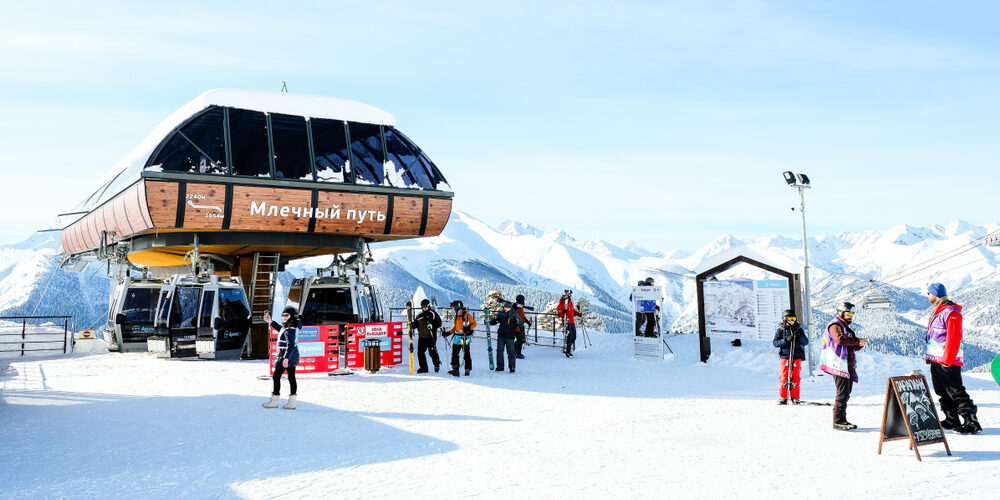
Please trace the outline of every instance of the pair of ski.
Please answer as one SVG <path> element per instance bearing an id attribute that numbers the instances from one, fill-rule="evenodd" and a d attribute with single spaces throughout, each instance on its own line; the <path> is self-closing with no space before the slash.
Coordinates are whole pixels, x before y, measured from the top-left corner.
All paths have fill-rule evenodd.
<path id="1" fill-rule="evenodd" d="M 412 306 L 410 302 L 406 303 L 407 326 L 409 341 L 409 359 L 410 375 L 415 374 L 413 339 L 413 327 Z M 491 337 L 490 326 L 489 309 L 484 306 L 484 319 L 486 326 L 487 339 L 489 362 L 489 370 L 494 371 L 495 367 Z"/>

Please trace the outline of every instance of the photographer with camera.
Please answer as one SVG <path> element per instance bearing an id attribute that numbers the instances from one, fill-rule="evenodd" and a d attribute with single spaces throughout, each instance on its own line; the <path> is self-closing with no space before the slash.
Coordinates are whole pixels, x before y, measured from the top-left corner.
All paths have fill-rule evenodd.
<path id="1" fill-rule="evenodd" d="M 572 301 L 572 290 L 566 289 L 558 304 L 557 312 L 560 319 L 563 323 L 565 331 L 565 347 L 563 351 L 567 358 L 572 357 L 575 349 L 576 331 L 575 319 L 578 314 L 577 310 Z"/>

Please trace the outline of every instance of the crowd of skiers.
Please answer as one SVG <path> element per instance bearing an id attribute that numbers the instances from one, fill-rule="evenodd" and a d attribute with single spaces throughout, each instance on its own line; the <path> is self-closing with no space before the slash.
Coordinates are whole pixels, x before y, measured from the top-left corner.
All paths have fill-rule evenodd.
<path id="1" fill-rule="evenodd" d="M 935 282 L 927 288 L 928 302 L 934 307 L 927 325 L 925 362 L 930 366 L 931 378 L 944 418 L 940 423 L 942 427 L 963 434 L 976 434 L 982 431 L 977 415 L 977 408 L 963 385 L 961 370 L 963 365 L 962 308 L 948 299 L 945 285 Z M 854 383 L 858 381 L 855 353 L 868 343 L 867 339 L 858 336 L 851 327 L 857 309 L 851 302 L 843 302 L 838 306 L 836 315 L 825 327 L 819 363 L 820 370 L 833 376 L 836 392 L 833 407 L 833 428 L 840 430 L 852 430 L 858 427 L 846 419 L 847 402 L 850 398 Z M 809 341 L 793 310 L 785 310 L 772 344 L 778 348 L 781 370 L 780 375 L 779 404 L 800 404 L 800 366 L 805 357 L 805 347 Z"/>

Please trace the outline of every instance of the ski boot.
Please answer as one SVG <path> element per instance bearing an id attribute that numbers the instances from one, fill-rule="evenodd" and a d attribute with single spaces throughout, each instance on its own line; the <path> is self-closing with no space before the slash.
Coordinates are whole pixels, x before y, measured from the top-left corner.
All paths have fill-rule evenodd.
<path id="1" fill-rule="evenodd" d="M 964 423 L 954 430 L 960 434 L 967 435 L 982 433 L 982 428 L 975 413 L 961 414 Z"/>
<path id="2" fill-rule="evenodd" d="M 777 404 L 780 405 L 787 405 L 788 401 L 786 398 L 780 398 Z"/>
<path id="3" fill-rule="evenodd" d="M 434 369 L 435 373 L 439 372 L 441 365 L 440 363 L 434 365 Z"/>
<path id="4" fill-rule="evenodd" d="M 276 408 L 278 405 L 279 396 L 277 395 L 271 395 L 269 400 L 261 405 L 265 408 Z"/>
<path id="5" fill-rule="evenodd" d="M 940 422 L 942 428 L 949 430 L 956 429 L 961 426 L 961 422 L 957 413 L 957 411 L 943 411 L 945 419 Z"/>
<path id="6" fill-rule="evenodd" d="M 791 400 L 791 404 L 794 405 L 799 405 L 801 400 L 794 398 L 792 399 Z"/>
<path id="7" fill-rule="evenodd" d="M 858 429 L 856 425 L 845 420 L 840 422 L 835 422 L 832 427 L 837 430 L 849 431 L 851 430 Z"/>
<path id="8" fill-rule="evenodd" d="M 455 369 L 448 371 L 447 373 L 453 376 L 457 377 L 461 376 L 459 375 L 459 371 L 456 367 Z"/>
<path id="9" fill-rule="evenodd" d="M 471 371 L 472 370 L 468 369 L 466 370 L 465 371 L 465 376 L 470 376 L 471 372 Z"/>

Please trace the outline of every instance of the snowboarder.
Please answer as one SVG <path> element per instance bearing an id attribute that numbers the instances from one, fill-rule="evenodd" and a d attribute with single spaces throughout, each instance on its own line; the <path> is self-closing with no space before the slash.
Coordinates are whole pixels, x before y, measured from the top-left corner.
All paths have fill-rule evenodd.
<path id="1" fill-rule="evenodd" d="M 572 301 L 571 290 L 566 289 L 558 304 L 557 311 L 559 317 L 563 322 L 566 335 L 564 345 L 564 353 L 566 357 L 572 357 L 575 349 L 576 330 L 575 319 L 577 315 L 577 310 Z"/>
<path id="2" fill-rule="evenodd" d="M 284 309 L 281 316 L 283 323 L 279 324 L 273 320 L 269 313 L 265 313 L 264 321 L 272 328 L 279 331 L 276 349 L 276 359 L 272 378 L 273 382 L 273 390 L 270 399 L 262 405 L 266 408 L 277 408 L 279 399 L 281 379 L 282 375 L 287 371 L 290 389 L 290 394 L 287 402 L 282 408 L 287 409 L 295 409 L 297 397 L 297 385 L 295 377 L 295 368 L 300 359 L 297 336 L 297 331 L 301 326 L 296 308 L 288 306 Z"/>
<path id="3" fill-rule="evenodd" d="M 808 338 L 805 334 L 803 329 L 798 322 L 794 310 L 786 309 L 782 314 L 782 322 L 777 330 L 772 344 L 779 349 L 779 359 L 781 368 L 779 398 L 778 405 L 786 405 L 790 395 L 792 404 L 796 405 L 800 403 L 800 374 L 801 362 L 805 359 L 803 346 L 808 345 Z M 789 387 L 792 388 L 789 395 Z"/>
<path id="4" fill-rule="evenodd" d="M 833 428 L 840 430 L 852 430 L 858 427 L 846 420 L 846 406 L 853 388 L 853 384 L 859 380 L 856 371 L 855 352 L 867 345 L 867 339 L 858 337 L 850 327 L 855 313 L 855 306 L 849 302 L 842 302 L 837 309 L 837 315 L 826 327 L 820 360 L 819 369 L 833 376 L 837 392 L 833 408 Z"/>
<path id="5" fill-rule="evenodd" d="M 451 363 L 452 369 L 449 374 L 457 377 L 460 373 L 459 356 L 460 352 L 464 351 L 464 360 L 465 375 L 469 377 L 472 366 L 472 361 L 470 351 L 470 343 L 473 332 L 477 325 L 473 315 L 468 313 L 467 309 L 461 301 L 452 301 L 451 306 L 455 313 L 454 322 L 454 327 L 445 336 L 454 334 L 452 345 Z"/>
<path id="6" fill-rule="evenodd" d="M 523 295 L 517 295 L 515 300 L 514 309 L 520 317 L 523 324 L 523 328 L 519 328 L 516 334 L 515 346 L 516 358 L 519 359 L 525 359 L 525 356 L 522 354 L 523 348 L 526 342 L 526 332 L 531 326 L 531 321 L 526 316 L 524 311 L 526 307 L 525 305 L 525 299 Z"/>
<path id="7" fill-rule="evenodd" d="M 952 429 L 961 434 L 975 434 L 981 432 L 982 428 L 977 418 L 977 408 L 964 387 L 961 372 L 963 364 L 963 328 L 962 307 L 949 300 L 945 286 L 940 283 L 932 283 L 927 290 L 928 301 L 935 308 L 928 323 L 926 339 L 927 348 L 925 361 L 929 364 L 934 391 L 938 395 L 940 406 L 946 418 L 940 422 L 944 429 Z M 960 424 L 959 415 L 965 421 Z"/>
<path id="8" fill-rule="evenodd" d="M 491 317 L 491 323 L 497 325 L 497 338 L 496 371 L 500 372 L 504 371 L 504 359 L 503 354 L 506 348 L 507 359 L 510 373 L 514 373 L 516 365 L 515 341 L 517 328 L 524 326 L 519 315 L 512 310 L 513 304 L 508 301 L 504 301 L 502 305 L 502 310 Z"/>
<path id="9" fill-rule="evenodd" d="M 434 365 L 435 373 L 440 370 L 441 361 L 436 346 L 436 332 L 442 326 L 442 321 L 440 315 L 430 307 L 430 301 L 424 298 L 420 303 L 422 312 L 417 315 L 414 320 L 418 333 L 418 363 L 419 367 L 416 373 L 428 373 L 426 354 L 429 351 L 431 359 Z"/>

